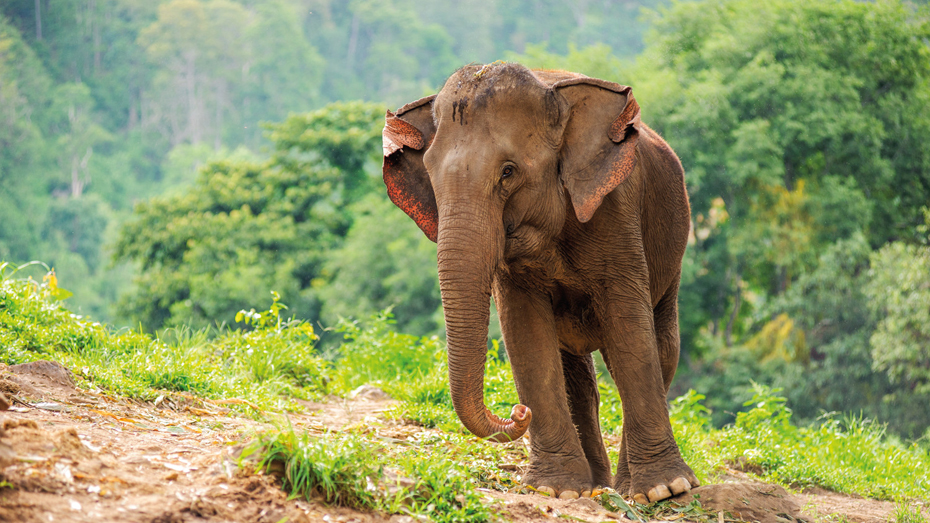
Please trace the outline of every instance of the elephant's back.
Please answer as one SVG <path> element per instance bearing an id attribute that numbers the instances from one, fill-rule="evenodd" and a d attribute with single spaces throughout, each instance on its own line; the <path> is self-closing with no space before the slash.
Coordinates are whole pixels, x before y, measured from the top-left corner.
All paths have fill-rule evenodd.
<path id="1" fill-rule="evenodd" d="M 557 82 L 564 80 L 580 78 L 588 78 L 584 75 L 568 71 L 560 70 L 534 69 L 531 72 L 539 81 L 550 87 Z"/>

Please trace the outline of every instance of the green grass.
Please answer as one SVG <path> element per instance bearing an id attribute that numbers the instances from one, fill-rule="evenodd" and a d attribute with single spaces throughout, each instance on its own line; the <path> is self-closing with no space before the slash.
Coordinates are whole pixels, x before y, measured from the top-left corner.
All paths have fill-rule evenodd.
<path id="1" fill-rule="evenodd" d="M 375 449 L 363 438 L 350 434 L 328 434 L 323 437 L 312 438 L 304 434 L 299 434 L 291 429 L 264 434 L 242 452 L 241 459 L 246 460 L 254 455 L 259 459 L 256 469 L 274 473 L 282 478 L 283 488 L 294 496 L 309 499 L 319 498 L 328 503 L 363 509 L 378 508 L 379 501 L 375 486 L 383 474 L 383 464 Z"/>
<path id="2" fill-rule="evenodd" d="M 239 398 L 263 409 L 281 410 L 290 407 L 294 398 L 318 397 L 327 391 L 329 364 L 313 351 L 317 338 L 310 324 L 296 320 L 286 321 L 279 316 L 283 307 L 273 293 L 271 307 L 265 312 L 243 311 L 238 318 L 245 328 L 239 329 L 224 328 L 214 333 L 181 328 L 165 331 L 160 337 L 128 329 L 115 329 L 71 313 L 62 305 L 61 298 L 70 294 L 58 287 L 54 272 L 49 270 L 42 281 L 16 278 L 17 268 L 0 263 L 0 360 L 11 365 L 45 358 L 58 361 L 70 369 L 89 386 L 95 386 L 115 394 L 146 400 L 177 392 L 213 399 Z"/>
<path id="3" fill-rule="evenodd" d="M 271 305 L 266 311 L 242 311 L 236 319 L 241 328 L 210 331 L 175 329 L 157 336 L 128 329 L 117 330 L 71 313 L 61 302 L 69 294 L 58 286 L 52 270 L 41 281 L 17 277 L 17 268 L 0 263 L 0 361 L 12 364 L 39 359 L 57 360 L 75 372 L 84 386 L 149 401 L 175 393 L 217 400 L 245 400 L 233 406 L 249 411 L 247 401 L 264 413 L 288 411 L 296 398 L 316 398 L 329 393 L 344 394 L 362 384 L 376 384 L 401 402 L 387 416 L 440 430 L 421 430 L 402 442 L 370 433 L 329 433 L 318 437 L 286 427 L 259 435 L 250 450 L 253 466 L 282 476 L 283 487 L 292 495 L 389 513 L 424 515 L 436 521 L 487 521 L 496 519 L 494 505 L 474 487 L 525 492 L 512 465 L 526 464 L 527 452 L 522 443 L 491 444 L 466 434 L 451 408 L 444 343 L 436 337 L 415 337 L 392 331 L 390 313 L 381 313 L 362 323 L 344 321 L 334 329 L 344 335 L 343 343 L 327 355 L 318 354 L 317 337 L 309 323 L 282 318 L 284 307 L 273 292 Z M 839 492 L 897 501 L 896 522 L 927 522 L 920 508 L 930 497 L 930 446 L 926 441 L 906 443 L 886 434 L 884 428 L 858 416 L 827 414 L 814 426 L 802 427 L 792 423 L 791 411 L 777 391 L 758 386 L 733 424 L 720 429 L 712 427 L 703 396 L 693 391 L 672 401 L 670 417 L 682 454 L 704 484 L 731 468 L 739 468 L 762 479 L 791 488 L 817 486 Z M 485 402 L 497 415 L 506 416 L 517 399 L 510 368 L 495 342 L 488 356 L 485 384 Z M 607 491 L 598 498 L 606 506 L 645 519 L 668 519 L 685 510 L 691 519 L 711 518 L 698 508 L 661 503 L 648 507 L 621 504 L 616 494 Z M 623 408 L 615 388 L 601 384 L 601 423 L 606 434 L 621 434 Z"/>
<path id="4" fill-rule="evenodd" d="M 835 491 L 886 500 L 911 499 L 930 499 L 930 448 L 915 442 L 908 445 L 887 435 L 883 427 L 860 417 L 831 414 L 822 417 L 819 424 L 811 427 L 799 427 L 791 424 L 791 411 L 776 391 L 756 384 L 754 397 L 745 403 L 752 409 L 738 414 L 734 424 L 718 430 L 710 428 L 708 412 L 699 403 L 704 397 L 693 392 L 673 402 L 672 419 L 677 439 L 685 457 L 704 482 L 729 465 L 753 473 L 764 480 L 792 488 L 816 486 Z"/>
<path id="5" fill-rule="evenodd" d="M 928 519 L 924 514 L 920 505 L 907 502 L 900 502 L 896 504 L 894 515 L 894 523 L 927 523 Z"/>
<path id="6" fill-rule="evenodd" d="M 508 449 L 463 435 L 443 433 L 419 433 L 414 441 L 367 437 L 361 434 L 349 433 L 328 433 L 318 437 L 298 433 L 292 426 L 262 434 L 242 453 L 242 467 L 254 463 L 255 469 L 281 477 L 284 488 L 291 496 L 391 514 L 424 515 L 437 522 L 483 522 L 496 520 L 494 506 L 475 487 L 507 488 L 500 482 L 507 481 L 507 487 L 518 486 L 514 481 L 501 479 L 502 471 L 492 472 Z"/>

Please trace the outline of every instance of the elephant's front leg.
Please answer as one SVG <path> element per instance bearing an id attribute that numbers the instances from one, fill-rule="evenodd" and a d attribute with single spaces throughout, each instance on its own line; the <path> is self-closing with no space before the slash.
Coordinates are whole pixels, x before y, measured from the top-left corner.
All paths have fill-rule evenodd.
<path id="1" fill-rule="evenodd" d="M 672 433 L 667 407 L 666 390 L 655 331 L 652 309 L 649 303 L 647 293 L 626 293 L 611 300 L 606 323 L 611 326 L 607 331 L 608 342 L 603 352 L 612 376 L 618 387 L 623 405 L 623 436 L 615 488 L 626 490 L 638 502 L 643 503 L 657 501 L 688 490 L 698 483 L 693 471 L 683 460 Z M 630 282 L 628 288 L 635 288 L 635 283 Z"/>
<path id="2" fill-rule="evenodd" d="M 498 309 L 507 352 L 510 359 L 520 402 L 532 409 L 533 417 L 529 429 L 531 454 L 529 468 L 523 479 L 524 483 L 554 496 L 569 498 L 589 495 L 593 485 L 591 471 L 570 413 L 553 315 L 549 300 L 544 295 L 505 284 L 495 284 L 494 295 Z"/>

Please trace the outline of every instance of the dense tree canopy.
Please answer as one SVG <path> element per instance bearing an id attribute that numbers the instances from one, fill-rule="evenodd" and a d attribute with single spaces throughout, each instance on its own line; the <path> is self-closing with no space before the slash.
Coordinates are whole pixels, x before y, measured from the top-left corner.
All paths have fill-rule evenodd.
<path id="1" fill-rule="evenodd" d="M 351 205 L 362 195 L 373 192 L 374 183 L 363 167 L 377 152 L 383 107 L 356 102 L 330 105 L 326 109 L 293 117 L 269 130 L 276 148 L 270 159 L 260 163 L 245 161 L 217 161 L 204 167 L 193 189 L 183 194 L 150 200 L 137 206 L 133 218 L 124 225 L 116 246 L 116 255 L 142 264 L 135 291 L 124 302 L 125 310 L 136 320 L 151 328 L 182 324 L 209 325 L 213 320 L 230 318 L 271 289 L 278 291 L 298 316 L 315 318 L 320 307 L 310 288 L 328 252 L 337 247 L 352 223 Z"/>
<path id="2" fill-rule="evenodd" d="M 930 25 L 926 14 L 898 2 L 776 1 L 764 3 L 734 0 L 723 2 L 679 3 L 659 15 L 632 78 L 647 121 L 661 131 L 683 160 L 694 214 L 694 241 L 688 253 L 681 294 L 683 344 L 694 366 L 712 362 L 732 388 L 745 388 L 767 374 L 787 388 L 792 399 L 812 407 L 803 413 L 815 417 L 817 408 L 870 410 L 909 432 L 922 429 L 903 413 L 915 405 L 903 391 L 921 393 L 922 377 L 901 371 L 926 361 L 925 332 L 915 326 L 926 311 L 893 296 L 917 296 L 915 285 L 926 253 L 925 211 L 930 199 L 930 151 L 922 145 L 930 141 L 930 48 Z M 930 412 L 919 406 L 923 421 Z"/>

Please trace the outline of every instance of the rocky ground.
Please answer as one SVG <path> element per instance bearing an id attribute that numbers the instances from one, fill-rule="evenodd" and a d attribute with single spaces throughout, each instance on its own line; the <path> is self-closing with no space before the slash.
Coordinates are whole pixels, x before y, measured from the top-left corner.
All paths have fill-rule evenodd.
<path id="1" fill-rule="evenodd" d="M 263 428 L 261 423 L 230 411 L 225 402 L 205 402 L 178 394 L 149 404 L 76 389 L 69 372 L 56 363 L 39 362 L 0 367 L 0 390 L 12 405 L 0 418 L 0 522 L 44 522 L 67 521 L 173 523 L 200 521 L 259 522 L 413 522 L 410 516 L 371 514 L 299 500 L 288 500 L 271 476 L 250 474 L 238 468 L 235 456 L 254 431 Z M 704 507 L 719 513 L 719 521 L 747 520 L 771 523 L 802 521 L 886 522 L 894 510 L 894 504 L 822 491 L 788 492 L 778 486 L 756 482 L 741 472 L 731 471 L 715 484 L 701 487 L 680 500 L 685 503 L 697 495 Z M 526 522 L 549 521 L 624 521 L 624 515 L 608 511 L 591 499 L 564 500 L 486 490 L 487 497 L 495 499 L 503 521 Z M 377 394 L 361 394 L 354 399 L 305 404 L 305 412 L 292 415 L 291 422 L 302 430 L 321 433 L 376 419 L 392 402 Z M 372 425 L 381 436 L 403 439 L 426 429 L 381 419 Z"/>

